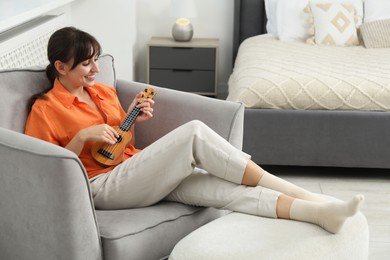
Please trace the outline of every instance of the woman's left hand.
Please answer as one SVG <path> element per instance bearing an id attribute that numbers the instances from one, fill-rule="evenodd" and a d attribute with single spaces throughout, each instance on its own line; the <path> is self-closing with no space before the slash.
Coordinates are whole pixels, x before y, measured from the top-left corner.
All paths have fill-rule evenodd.
<path id="1" fill-rule="evenodd" d="M 153 117 L 153 107 L 155 103 L 154 100 L 147 98 L 148 99 L 144 99 L 143 102 L 137 105 L 137 109 L 138 107 L 142 113 L 141 112 L 137 118 L 136 117 L 135 123 L 139 123 L 147 120 Z M 138 102 L 139 99 L 142 98 L 143 94 L 143 92 L 139 92 L 141 93 L 138 93 L 132 102 L 128 109 L 128 113 L 129 112 L 135 107 Z"/>

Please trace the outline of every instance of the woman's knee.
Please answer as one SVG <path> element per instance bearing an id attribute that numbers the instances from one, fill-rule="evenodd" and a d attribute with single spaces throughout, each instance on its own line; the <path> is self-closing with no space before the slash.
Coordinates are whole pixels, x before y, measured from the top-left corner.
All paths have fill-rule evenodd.
<path id="1" fill-rule="evenodd" d="M 192 120 L 185 124 L 186 126 L 189 130 L 189 132 L 194 133 L 200 133 L 206 131 L 212 131 L 206 124 L 199 120 Z"/>
<path id="2" fill-rule="evenodd" d="M 201 121 L 196 119 L 194 120 L 192 120 L 186 123 L 186 125 L 189 125 L 191 127 L 207 127 L 207 125 Z"/>

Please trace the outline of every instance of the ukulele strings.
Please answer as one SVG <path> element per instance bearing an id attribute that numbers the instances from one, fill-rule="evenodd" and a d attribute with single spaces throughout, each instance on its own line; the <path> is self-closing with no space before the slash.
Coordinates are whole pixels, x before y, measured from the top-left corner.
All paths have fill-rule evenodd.
<path id="1" fill-rule="evenodd" d="M 125 132 L 129 131 L 131 126 L 140 113 L 140 109 L 135 106 L 128 116 L 127 116 L 125 120 L 120 126 L 117 132 L 119 133 L 120 139 L 125 133 Z M 118 144 L 123 141 L 124 141 L 122 137 L 122 140 L 116 142 L 115 144 L 111 145 L 106 143 L 102 148 L 105 151 L 113 155 L 114 151 L 120 146 Z M 151 99 L 155 95 L 154 91 L 155 90 L 146 88 L 144 91 L 144 93 L 143 97 L 139 99 L 137 105 L 143 102 L 143 101 L 148 95 L 145 94 L 151 94 Z M 126 130 L 123 129 L 128 129 Z"/>
<path id="2" fill-rule="evenodd" d="M 131 126 L 140 113 L 140 109 L 135 107 L 131 112 L 130 114 L 121 125 L 117 131 L 120 137 L 121 137 L 128 131 L 129 131 Z M 104 150 L 112 154 L 119 146 L 118 144 L 121 142 L 117 142 L 114 144 L 105 144 L 103 147 Z M 122 129 L 122 128 L 127 129 L 127 131 Z M 140 104 L 138 101 L 137 105 Z"/>

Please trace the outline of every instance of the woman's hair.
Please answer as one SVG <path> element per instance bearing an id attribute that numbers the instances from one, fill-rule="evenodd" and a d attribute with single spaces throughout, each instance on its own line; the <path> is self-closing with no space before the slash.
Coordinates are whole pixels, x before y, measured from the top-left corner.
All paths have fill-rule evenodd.
<path id="1" fill-rule="evenodd" d="M 54 65 L 56 61 L 60 61 L 64 63 L 73 62 L 71 69 L 74 69 L 78 64 L 95 56 L 99 56 L 101 53 L 101 47 L 99 43 L 92 35 L 73 27 L 65 27 L 58 30 L 52 34 L 49 40 L 47 50 L 49 64 L 46 68 L 46 74 L 51 83 L 51 87 L 43 92 L 33 96 L 30 101 L 30 110 L 36 99 L 44 98 L 45 94 L 52 88 L 55 80 L 58 76 L 58 73 Z"/>

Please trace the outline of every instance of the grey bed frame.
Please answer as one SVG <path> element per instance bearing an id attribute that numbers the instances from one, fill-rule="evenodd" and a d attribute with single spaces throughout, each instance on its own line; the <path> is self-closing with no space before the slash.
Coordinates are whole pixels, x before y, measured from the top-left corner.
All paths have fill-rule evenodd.
<path id="1" fill-rule="evenodd" d="M 245 117 L 243 150 L 251 155 L 256 162 L 262 165 L 286 165 L 309 166 L 349 167 L 376 168 L 390 168 L 390 112 L 344 111 L 304 110 L 249 109 L 245 109 Z M 233 57 L 236 56 L 240 43 L 249 37 L 266 33 L 266 20 L 264 0 L 235 0 Z"/>

